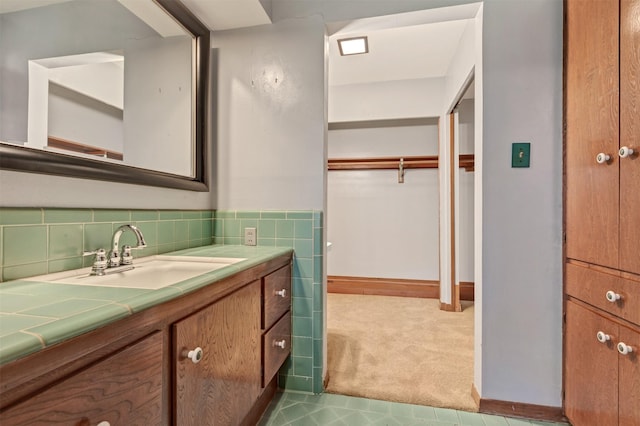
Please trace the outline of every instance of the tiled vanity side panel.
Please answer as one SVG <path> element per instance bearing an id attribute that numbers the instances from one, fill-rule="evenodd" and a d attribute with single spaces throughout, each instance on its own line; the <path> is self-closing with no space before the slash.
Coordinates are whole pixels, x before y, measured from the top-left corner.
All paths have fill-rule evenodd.
<path id="1" fill-rule="evenodd" d="M 324 253 L 323 232 L 323 211 L 215 211 L 213 221 L 214 243 L 219 244 L 230 244 L 235 245 L 243 243 L 244 227 L 257 227 L 257 246 L 289 247 L 294 249 L 292 299 L 293 320 L 292 337 L 292 355 L 280 371 L 279 378 L 280 386 L 292 390 L 319 393 L 323 391 L 322 375 L 323 357 L 323 260 Z"/>
<path id="2" fill-rule="evenodd" d="M 109 249 L 113 232 L 118 226 L 128 223 L 134 224 L 142 230 L 147 243 L 147 248 L 134 251 L 134 257 L 142 257 L 211 244 L 213 232 L 213 212 L 208 210 L 140 210 L 73 209 L 51 208 L 0 208 L 0 282 L 48 273 L 74 269 L 92 265 L 92 256 L 83 257 L 81 253 L 99 248 Z M 135 246 L 135 238 L 132 233 L 123 233 L 120 243 Z"/>

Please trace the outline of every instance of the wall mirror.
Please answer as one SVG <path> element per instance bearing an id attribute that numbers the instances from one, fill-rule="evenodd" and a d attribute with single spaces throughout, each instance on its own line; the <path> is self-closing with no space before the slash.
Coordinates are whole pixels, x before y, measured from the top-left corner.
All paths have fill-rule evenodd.
<path id="1" fill-rule="evenodd" d="M 0 168 L 4 169 L 202 191 L 206 191 L 206 97 L 208 90 L 209 58 L 209 31 L 178 0 L 38 0 L 34 2 L 3 0 L 0 12 Z"/>

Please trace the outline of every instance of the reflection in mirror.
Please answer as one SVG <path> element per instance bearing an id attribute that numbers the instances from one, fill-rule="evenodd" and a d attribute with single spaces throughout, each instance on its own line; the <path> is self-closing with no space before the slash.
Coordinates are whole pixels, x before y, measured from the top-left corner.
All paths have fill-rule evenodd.
<path id="1" fill-rule="evenodd" d="M 28 137 L 25 146 L 43 149 L 56 149 L 73 153 L 81 153 L 119 160 L 123 160 L 124 142 L 123 114 L 124 108 L 124 57 L 122 53 L 96 52 L 83 54 L 29 61 L 29 72 Z"/>
<path id="2" fill-rule="evenodd" d="M 59 161 L 79 164 L 65 158 L 71 156 L 105 164 L 116 164 L 204 181 L 200 162 L 202 130 L 202 87 L 198 93 L 195 86 L 202 81 L 197 55 L 202 53 L 198 41 L 208 34 L 179 2 L 163 0 L 158 1 L 173 12 L 178 11 L 181 23 L 151 0 L 41 0 L 34 2 L 3 0 L 0 13 L 0 149 L 6 153 L 2 146 L 20 147 L 23 152 L 41 151 L 60 156 Z M 46 4 L 39 7 L 25 7 L 26 4 Z M 197 32 L 186 28 L 198 24 Z"/>

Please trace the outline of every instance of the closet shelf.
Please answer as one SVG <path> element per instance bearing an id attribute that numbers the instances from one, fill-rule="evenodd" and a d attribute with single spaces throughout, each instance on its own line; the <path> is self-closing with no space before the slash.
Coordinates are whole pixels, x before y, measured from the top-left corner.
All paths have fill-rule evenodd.
<path id="1" fill-rule="evenodd" d="M 403 169 L 438 168 L 438 156 L 409 156 L 407 157 L 380 157 L 358 158 L 332 158 L 328 159 L 328 170 L 382 170 L 380 169 L 393 170 L 398 169 L 400 161 L 403 160 Z M 474 154 L 464 154 L 459 156 L 460 167 L 470 172 L 474 171 Z"/>

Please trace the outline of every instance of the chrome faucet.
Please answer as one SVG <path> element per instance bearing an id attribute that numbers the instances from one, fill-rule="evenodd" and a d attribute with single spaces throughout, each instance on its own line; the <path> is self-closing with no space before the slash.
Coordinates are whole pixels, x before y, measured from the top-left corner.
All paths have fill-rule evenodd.
<path id="1" fill-rule="evenodd" d="M 112 273 L 118 272 L 122 272 L 133 269 L 133 258 L 131 254 L 132 247 L 128 245 L 123 246 L 121 252 L 119 252 L 119 240 L 124 231 L 129 230 L 133 232 L 137 240 L 137 246 L 134 248 L 143 248 L 147 246 L 143 234 L 139 228 L 130 224 L 126 224 L 117 228 L 113 235 L 112 242 L 112 248 L 107 257 L 105 250 L 101 248 L 96 250 L 83 252 L 83 256 L 95 255 L 95 259 L 92 268 L 91 275 L 96 275 L 101 276 Z"/>
<path id="2" fill-rule="evenodd" d="M 113 235 L 112 242 L 112 248 L 109 254 L 109 268 L 116 267 L 123 265 L 132 265 L 133 259 L 131 252 L 132 247 L 127 245 L 123 246 L 122 253 L 119 253 L 119 240 L 124 231 L 129 230 L 135 234 L 137 241 L 137 248 L 143 248 L 147 246 L 143 235 L 140 229 L 135 226 L 130 224 L 126 224 L 117 228 Z"/>

